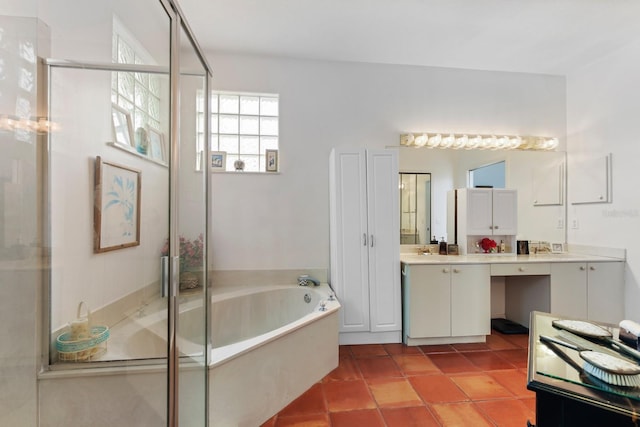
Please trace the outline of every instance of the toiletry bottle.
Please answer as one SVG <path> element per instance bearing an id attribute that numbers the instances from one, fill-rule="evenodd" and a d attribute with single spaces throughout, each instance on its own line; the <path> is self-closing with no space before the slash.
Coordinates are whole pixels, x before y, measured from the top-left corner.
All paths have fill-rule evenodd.
<path id="1" fill-rule="evenodd" d="M 506 246 L 503 240 L 501 240 L 500 243 L 500 252 L 502 253 L 506 252 Z"/>
<path id="2" fill-rule="evenodd" d="M 430 242 L 430 244 L 438 244 L 438 242 L 436 236 L 434 235 Z"/>
<path id="3" fill-rule="evenodd" d="M 442 237 L 440 242 L 439 245 L 439 254 L 442 255 L 447 255 L 447 244 L 444 240 L 444 237 Z"/>

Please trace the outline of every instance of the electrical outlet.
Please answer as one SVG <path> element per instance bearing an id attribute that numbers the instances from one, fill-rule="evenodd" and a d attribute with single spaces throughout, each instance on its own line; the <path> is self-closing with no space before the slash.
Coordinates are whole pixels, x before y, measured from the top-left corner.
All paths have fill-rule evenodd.
<path id="1" fill-rule="evenodd" d="M 563 229 L 564 227 L 564 220 L 561 218 L 559 218 L 557 224 L 557 229 Z"/>
<path id="2" fill-rule="evenodd" d="M 578 219 L 572 219 L 571 226 L 572 229 L 579 229 L 579 223 Z"/>

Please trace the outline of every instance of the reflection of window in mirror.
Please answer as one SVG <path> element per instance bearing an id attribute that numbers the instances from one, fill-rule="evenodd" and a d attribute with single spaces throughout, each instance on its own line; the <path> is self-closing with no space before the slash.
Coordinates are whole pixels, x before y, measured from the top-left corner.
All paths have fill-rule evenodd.
<path id="1" fill-rule="evenodd" d="M 400 173 L 400 174 L 400 222 L 401 244 L 428 244 L 430 240 L 431 226 L 431 173 Z"/>
<path id="2" fill-rule="evenodd" d="M 472 188 L 477 187 L 500 188 L 505 188 L 505 162 L 502 161 L 474 169 L 469 170 L 469 187 Z"/>

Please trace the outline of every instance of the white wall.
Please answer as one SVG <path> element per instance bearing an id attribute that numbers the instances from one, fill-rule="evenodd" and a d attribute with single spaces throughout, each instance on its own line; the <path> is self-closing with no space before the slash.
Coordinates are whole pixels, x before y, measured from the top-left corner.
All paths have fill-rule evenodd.
<path id="1" fill-rule="evenodd" d="M 640 154 L 638 119 L 640 115 L 640 87 L 636 79 L 640 72 L 640 42 L 636 42 L 603 58 L 578 72 L 568 76 L 567 81 L 568 102 L 567 106 L 568 152 L 569 159 L 589 153 L 596 155 L 612 153 L 613 203 L 569 206 L 569 224 L 574 219 L 578 220 L 578 229 L 568 228 L 568 243 L 593 245 L 627 249 L 625 317 L 640 321 L 640 310 L 637 305 L 640 300 L 640 288 L 637 277 L 640 270 L 640 205 L 637 186 L 640 176 L 638 165 Z M 572 188 L 569 184 L 568 193 L 571 201 Z"/>
<path id="2" fill-rule="evenodd" d="M 397 66 L 300 60 L 212 53 L 208 57 L 213 70 L 213 88 L 218 90 L 280 93 L 280 142 L 281 174 L 275 175 L 213 174 L 213 259 L 215 269 L 273 269 L 329 267 L 328 159 L 331 147 L 350 146 L 379 148 L 398 145 L 400 132 L 425 131 L 495 133 L 556 136 L 565 141 L 565 79 L 556 76 L 405 66 Z M 442 214 L 434 216 L 434 232 L 439 237 L 447 228 Z M 437 183 L 434 189 L 434 208 L 446 206 L 444 193 L 438 191 Z M 448 164 L 437 170 L 428 169 L 435 181 L 447 175 Z M 408 170 L 416 170 L 422 165 L 411 165 Z"/>
<path id="3" fill-rule="evenodd" d="M 96 310 L 159 280 L 160 252 L 168 233 L 168 169 L 107 145 L 113 139 L 111 124 L 111 71 L 54 69 L 49 83 L 51 94 L 51 120 L 58 124 L 59 130 L 52 133 L 50 145 L 51 155 L 51 237 L 52 243 L 51 324 L 53 329 L 59 328 L 75 318 L 78 302 L 85 301 L 91 309 Z M 131 14 L 119 13 L 124 2 L 120 0 L 92 3 L 65 0 L 54 7 L 51 2 L 41 1 L 39 14 L 51 29 L 51 52 L 48 56 L 56 59 L 109 64 L 112 60 L 113 13 L 128 19 L 125 23 L 134 36 L 140 34 L 147 38 L 154 34 L 155 39 L 144 46 L 148 52 L 166 52 L 154 58 L 157 64 L 168 65 L 169 31 L 166 14 L 156 0 L 144 0 Z M 141 237 L 139 246 L 97 254 L 93 253 L 93 208 L 94 162 L 96 157 L 142 171 L 140 222 Z M 147 5 L 147 19 L 136 23 L 137 8 Z M 168 123 L 168 86 L 162 90 L 166 94 L 161 112 Z M 163 14 L 166 22 L 166 28 L 159 22 Z"/>

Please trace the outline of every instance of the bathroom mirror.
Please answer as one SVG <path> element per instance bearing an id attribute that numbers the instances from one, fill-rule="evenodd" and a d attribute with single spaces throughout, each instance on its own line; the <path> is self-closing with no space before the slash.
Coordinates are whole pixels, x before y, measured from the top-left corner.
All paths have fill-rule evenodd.
<path id="1" fill-rule="evenodd" d="M 505 187 L 518 190 L 518 240 L 566 242 L 566 205 L 563 196 L 566 192 L 566 177 L 564 173 L 566 162 L 566 153 L 562 151 L 484 150 L 448 150 L 399 148 L 399 165 L 401 171 L 422 172 L 431 174 L 430 188 L 431 194 L 430 223 L 431 230 L 427 236 L 436 236 L 439 241 L 442 236 L 450 243 L 447 234 L 447 193 L 454 188 L 462 188 L 470 186 L 469 179 L 469 171 L 474 169 L 504 161 L 505 177 Z M 561 172 L 556 175 L 553 186 L 560 194 L 559 203 L 542 205 L 536 202 L 540 197 L 534 193 L 539 173 L 536 171 L 542 167 Z"/>
<path id="2" fill-rule="evenodd" d="M 431 233 L 431 173 L 415 173 L 401 172 L 399 181 L 400 183 L 400 236 L 401 244 L 429 244 Z"/>

